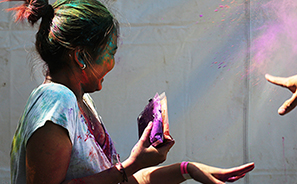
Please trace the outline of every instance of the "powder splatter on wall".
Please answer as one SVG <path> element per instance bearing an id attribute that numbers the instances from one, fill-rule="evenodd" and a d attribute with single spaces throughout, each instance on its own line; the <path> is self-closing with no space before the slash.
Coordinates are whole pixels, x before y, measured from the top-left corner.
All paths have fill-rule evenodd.
<path id="1" fill-rule="evenodd" d="M 297 13 L 296 9 L 297 5 L 297 1 L 293 0 L 286 0 L 280 1 L 276 0 L 264 1 L 246 1 L 241 4 L 234 0 L 223 0 L 217 6 L 208 8 L 209 13 L 205 16 L 206 12 L 201 12 L 199 19 L 196 24 L 203 22 L 212 22 L 214 26 L 205 26 L 205 32 L 209 32 L 213 27 L 221 28 L 221 37 L 226 37 L 229 42 L 223 50 L 219 50 L 215 52 L 210 52 L 210 54 L 214 55 L 213 59 L 210 63 L 210 67 L 217 67 L 217 69 L 231 69 L 238 66 L 238 59 L 248 57 L 250 63 L 243 76 L 249 75 L 253 72 L 263 75 L 267 72 L 267 68 L 272 60 L 279 59 L 285 53 L 286 58 L 283 58 L 288 66 L 289 62 L 293 62 L 297 55 L 297 33 L 296 29 L 297 23 Z M 242 38 L 238 37 L 238 42 L 233 42 L 237 35 L 236 32 L 242 31 L 246 31 L 247 38 Z M 244 24 L 242 22 L 243 16 L 251 20 Z M 242 43 L 247 44 L 249 49 L 241 48 Z M 280 59 L 279 63 L 283 63 L 284 61 Z"/>
<path id="2" fill-rule="evenodd" d="M 276 0 L 271 0 L 270 2 L 260 4 L 260 0 L 256 5 L 254 11 L 252 18 L 252 32 L 255 36 L 251 42 L 251 56 L 252 56 L 250 72 L 254 72 L 257 71 L 261 73 L 265 73 L 265 68 L 269 65 L 271 60 L 279 59 L 279 55 L 286 56 L 286 58 L 281 58 L 286 60 L 286 62 L 283 60 L 278 61 L 283 64 L 281 65 L 290 64 L 287 62 L 294 62 L 294 58 L 296 58 L 297 52 L 297 34 L 296 30 L 297 22 L 297 13 L 296 9 L 297 5 L 297 1 L 291 0 L 278 1 Z"/>
<path id="3" fill-rule="evenodd" d="M 221 0 L 216 6 L 212 6 L 205 9 L 204 12 L 200 12 L 200 16 L 196 24 L 206 23 L 204 29 L 207 38 L 210 36 L 214 38 L 218 44 L 224 45 L 222 50 L 220 47 L 216 50 L 210 50 L 209 54 L 213 56 L 210 66 L 219 69 L 226 69 L 230 70 L 230 65 L 235 63 L 240 58 L 244 58 L 247 53 L 241 48 L 242 42 L 247 42 L 246 38 L 242 37 L 244 31 L 250 28 L 245 23 L 245 19 L 247 11 L 249 5 L 245 2 L 241 1 L 240 2 L 233 0 Z"/>

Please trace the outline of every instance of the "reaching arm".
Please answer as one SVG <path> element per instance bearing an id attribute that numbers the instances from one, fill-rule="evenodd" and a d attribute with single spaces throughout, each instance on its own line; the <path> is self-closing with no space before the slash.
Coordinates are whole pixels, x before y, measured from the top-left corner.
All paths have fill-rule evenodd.
<path id="1" fill-rule="evenodd" d="M 163 183 L 177 184 L 182 182 L 185 181 L 180 171 L 180 164 L 178 163 L 170 165 L 167 166 L 153 167 L 146 168 L 141 170 L 134 174 L 134 177 L 138 184 L 165 184 Z"/>
<path id="2" fill-rule="evenodd" d="M 245 174 L 251 171 L 254 167 L 254 163 L 245 164 L 241 166 L 228 169 L 223 169 L 214 167 L 199 163 L 193 162 L 189 162 L 187 169 L 191 177 L 196 181 L 200 182 L 204 184 L 222 184 L 225 182 L 233 182 L 245 176 Z M 181 173 L 180 163 L 170 165 L 166 166 L 154 167 L 143 169 L 134 174 L 135 180 L 140 184 L 165 184 L 163 183 L 177 184 L 185 181 Z"/>

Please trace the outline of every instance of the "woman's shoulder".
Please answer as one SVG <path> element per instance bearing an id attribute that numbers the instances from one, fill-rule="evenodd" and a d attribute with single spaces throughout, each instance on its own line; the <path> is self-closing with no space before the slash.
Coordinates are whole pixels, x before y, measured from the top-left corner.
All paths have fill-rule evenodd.
<path id="1" fill-rule="evenodd" d="M 55 83 L 48 83 L 46 84 L 42 84 L 35 89 L 34 89 L 29 98 L 23 114 L 21 118 L 20 122 L 25 129 L 20 130 L 26 132 L 26 142 L 28 141 L 33 132 L 35 132 L 38 128 L 43 126 L 48 120 L 63 127 L 68 130 L 71 140 L 73 140 L 73 131 L 75 126 L 78 121 L 77 117 L 79 112 L 76 98 L 73 92 L 65 86 Z"/>
<path id="2" fill-rule="evenodd" d="M 35 89 L 32 93 L 31 96 L 41 96 L 44 98 L 48 98 L 53 99 L 57 98 L 61 100 L 65 99 L 66 100 L 75 100 L 76 102 L 76 97 L 72 91 L 64 85 L 56 83 L 45 83 L 47 84 L 42 84 Z"/>

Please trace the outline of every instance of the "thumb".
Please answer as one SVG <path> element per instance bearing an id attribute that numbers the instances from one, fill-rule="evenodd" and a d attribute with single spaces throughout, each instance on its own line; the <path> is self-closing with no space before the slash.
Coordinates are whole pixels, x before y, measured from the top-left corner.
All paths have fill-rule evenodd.
<path id="1" fill-rule="evenodd" d="M 152 121 L 150 121 L 144 131 L 140 139 L 141 141 L 145 141 L 148 140 L 150 134 L 152 129 L 152 125 L 153 125 Z"/>
<path id="2" fill-rule="evenodd" d="M 297 94 L 295 93 L 293 93 L 292 97 L 283 103 L 283 105 L 278 109 L 278 113 L 281 115 L 284 115 L 288 113 L 296 107 L 297 103 Z"/>

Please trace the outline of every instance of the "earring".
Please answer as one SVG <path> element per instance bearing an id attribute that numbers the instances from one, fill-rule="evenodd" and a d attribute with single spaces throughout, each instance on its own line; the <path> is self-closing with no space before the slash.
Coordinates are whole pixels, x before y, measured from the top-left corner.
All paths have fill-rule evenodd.
<path id="1" fill-rule="evenodd" d="M 83 70 L 86 68 L 86 64 L 83 64 L 83 67 L 80 68 Z"/>

